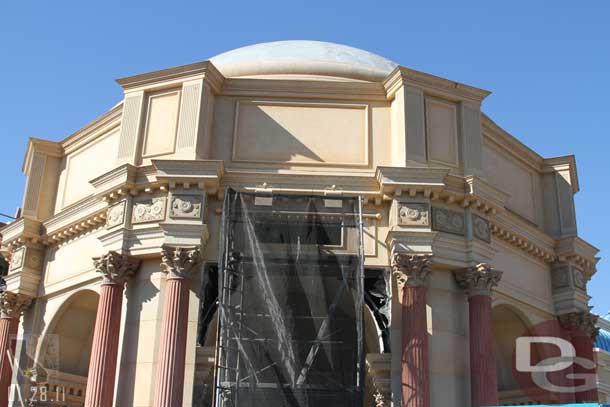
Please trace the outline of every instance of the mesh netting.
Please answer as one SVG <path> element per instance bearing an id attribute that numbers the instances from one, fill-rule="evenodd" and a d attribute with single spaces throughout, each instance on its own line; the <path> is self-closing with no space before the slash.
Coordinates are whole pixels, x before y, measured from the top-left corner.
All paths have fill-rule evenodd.
<path id="1" fill-rule="evenodd" d="M 248 193 L 229 191 L 226 196 L 223 221 L 222 256 L 219 273 L 219 305 L 220 317 L 215 406 L 322 406 L 361 406 L 363 365 L 362 315 L 363 297 L 363 273 L 361 205 L 357 198 L 331 198 L 300 196 L 259 196 Z"/>

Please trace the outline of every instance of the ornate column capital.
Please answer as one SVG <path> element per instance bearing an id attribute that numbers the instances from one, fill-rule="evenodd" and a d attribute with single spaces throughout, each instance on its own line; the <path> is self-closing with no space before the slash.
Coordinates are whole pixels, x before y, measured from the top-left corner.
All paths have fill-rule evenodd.
<path id="1" fill-rule="evenodd" d="M 588 311 L 578 311 L 576 312 L 570 312 L 557 316 L 559 323 L 566 329 L 570 331 L 578 330 L 590 337 L 594 342 L 599 334 L 599 327 L 596 326 L 598 318 L 598 316 Z"/>
<path id="2" fill-rule="evenodd" d="M 22 313 L 31 303 L 31 298 L 23 295 L 5 291 L 5 292 L 0 293 L 0 317 L 5 318 L 18 318 Z"/>
<path id="3" fill-rule="evenodd" d="M 419 255 L 402 253 L 394 253 L 392 259 L 392 266 L 393 274 L 396 278 L 399 289 L 401 289 L 406 286 L 413 287 L 417 287 L 424 286 L 431 266 L 433 256 L 430 254 Z"/>
<path id="4" fill-rule="evenodd" d="M 502 276 L 502 272 L 492 268 L 489 264 L 483 263 L 478 264 L 478 265 L 459 270 L 454 271 L 455 278 L 459 286 L 465 290 L 468 296 L 482 295 L 489 296 L 493 287 L 497 286 Z"/>
<path id="5" fill-rule="evenodd" d="M 107 254 L 93 259 L 95 268 L 97 272 L 103 275 L 103 279 L 102 284 L 110 284 L 121 285 L 125 284 L 127 280 L 133 276 L 139 267 L 140 263 L 140 260 L 114 251 L 109 251 Z"/>
<path id="6" fill-rule="evenodd" d="M 164 246 L 162 249 L 162 255 L 161 270 L 166 273 L 168 273 L 170 278 L 189 278 L 193 270 L 197 269 L 201 263 L 201 259 L 200 246 L 190 247 L 178 247 Z"/>

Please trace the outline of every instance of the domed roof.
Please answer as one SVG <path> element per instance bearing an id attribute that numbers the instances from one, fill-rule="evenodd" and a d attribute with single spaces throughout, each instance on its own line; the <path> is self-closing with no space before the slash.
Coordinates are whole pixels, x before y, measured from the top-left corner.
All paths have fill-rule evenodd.
<path id="1" fill-rule="evenodd" d="M 211 62 L 216 66 L 225 77 L 235 77 L 269 75 L 308 75 L 340 77 L 372 81 L 379 81 L 384 79 L 390 72 L 396 68 L 397 64 L 374 53 L 343 45 L 327 42 L 297 40 L 295 41 L 280 41 L 256 44 L 229 51 L 211 58 Z"/>

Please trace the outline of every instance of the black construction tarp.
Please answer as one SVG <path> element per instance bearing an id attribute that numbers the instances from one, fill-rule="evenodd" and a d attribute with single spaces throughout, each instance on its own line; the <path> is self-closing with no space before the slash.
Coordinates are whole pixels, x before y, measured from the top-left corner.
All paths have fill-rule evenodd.
<path id="1" fill-rule="evenodd" d="M 267 196 L 229 190 L 225 197 L 219 276 L 219 326 L 215 405 L 224 407 L 261 406 L 333 407 L 362 405 L 363 375 L 363 269 L 361 201 L 357 198 L 346 198 L 280 195 Z"/>

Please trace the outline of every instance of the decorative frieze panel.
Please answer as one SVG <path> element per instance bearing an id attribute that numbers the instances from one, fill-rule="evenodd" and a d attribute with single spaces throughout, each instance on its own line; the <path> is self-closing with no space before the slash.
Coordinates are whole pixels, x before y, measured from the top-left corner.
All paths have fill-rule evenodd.
<path id="1" fill-rule="evenodd" d="M 202 200 L 200 197 L 191 195 L 174 195 L 172 198 L 170 210 L 170 218 L 176 218 L 197 219 L 201 218 L 202 212 Z"/>
<path id="2" fill-rule="evenodd" d="M 398 202 L 398 224 L 402 226 L 429 226 L 429 214 L 430 208 L 428 204 L 422 203 Z"/>
<path id="3" fill-rule="evenodd" d="M 432 226 L 433 230 L 464 236 L 465 232 L 465 226 L 464 213 L 450 210 L 444 208 L 432 207 Z"/>
<path id="4" fill-rule="evenodd" d="M 570 267 L 566 265 L 562 266 L 556 268 L 552 270 L 552 289 L 559 289 L 569 287 L 571 286 L 570 281 Z"/>
<path id="5" fill-rule="evenodd" d="M 491 243 L 491 230 L 489 221 L 477 215 L 472 214 L 473 230 L 473 234 L 475 238 L 479 239 L 488 243 Z"/>
<path id="6" fill-rule="evenodd" d="M 11 257 L 10 268 L 11 270 L 15 270 L 20 268 L 23 267 L 25 255 L 25 251 L 26 249 L 27 248 L 23 247 L 13 252 Z"/>
<path id="7" fill-rule="evenodd" d="M 107 213 L 106 224 L 106 228 L 111 228 L 123 224 L 125 219 L 126 201 L 124 200 L 113 205 L 108 209 Z"/>
<path id="8" fill-rule="evenodd" d="M 158 197 L 156 198 L 151 198 L 134 202 L 132 213 L 132 223 L 136 224 L 157 221 L 161 221 L 165 219 L 165 207 L 166 197 Z"/>

